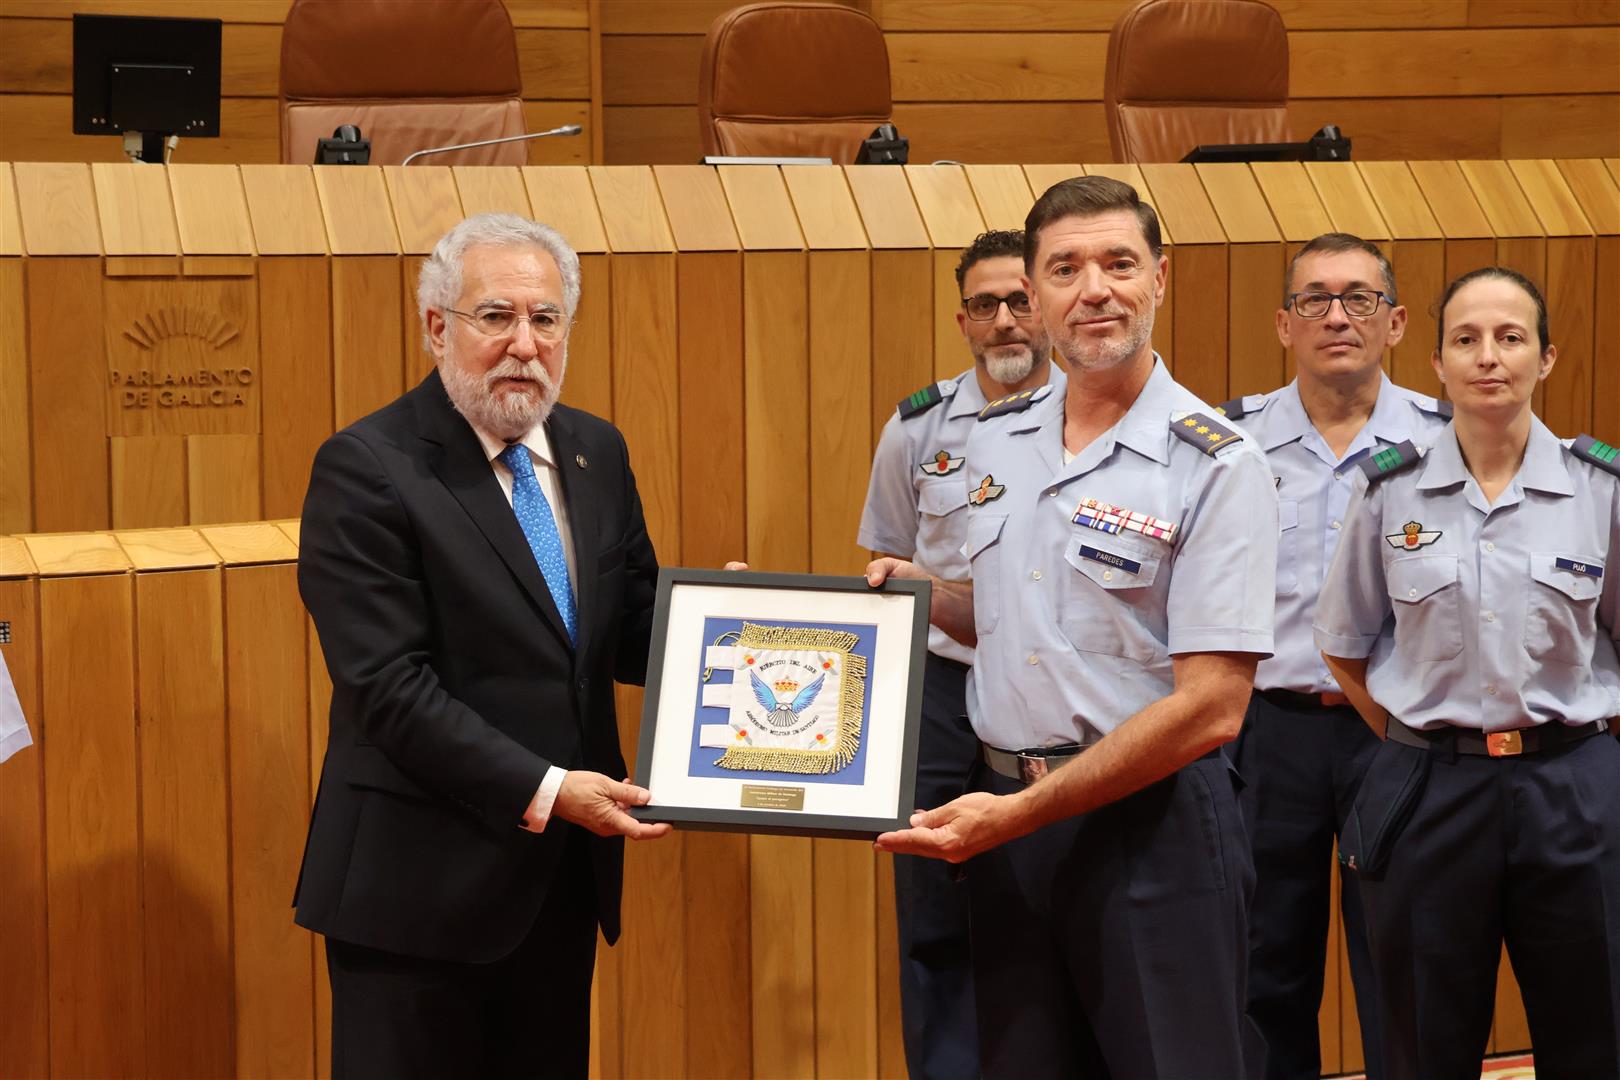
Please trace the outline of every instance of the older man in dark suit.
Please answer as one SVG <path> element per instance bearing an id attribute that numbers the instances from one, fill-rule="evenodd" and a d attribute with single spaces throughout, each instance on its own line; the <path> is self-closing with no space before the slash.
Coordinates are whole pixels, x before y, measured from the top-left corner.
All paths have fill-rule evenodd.
<path id="1" fill-rule="evenodd" d="M 613 425 L 557 403 L 579 288 L 579 259 L 555 230 L 512 215 L 485 214 L 462 221 L 440 241 L 422 271 L 417 301 L 437 369 L 412 391 L 329 439 L 317 454 L 303 513 L 299 587 L 318 631 L 334 687 L 330 739 L 295 902 L 298 924 L 326 935 L 333 1004 L 334 1077 L 584 1076 L 588 1057 L 589 993 L 597 926 L 610 942 L 617 937 L 623 836 L 651 839 L 669 828 L 636 822 L 626 811 L 649 793 L 624 782 L 611 683 L 644 680 L 657 568 L 623 438 Z"/>

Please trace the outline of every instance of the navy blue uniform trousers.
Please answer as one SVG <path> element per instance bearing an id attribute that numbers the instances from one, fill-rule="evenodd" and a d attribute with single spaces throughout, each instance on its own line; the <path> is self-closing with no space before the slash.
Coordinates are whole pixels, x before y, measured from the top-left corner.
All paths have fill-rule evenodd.
<path id="1" fill-rule="evenodd" d="M 1496 758 L 1448 753 L 1444 743 L 1426 750 L 1384 741 L 1369 769 L 1400 768 L 1403 756 L 1433 754 L 1426 785 L 1380 876 L 1362 882 L 1382 1014 L 1387 1074 L 1390 1080 L 1477 1080 L 1491 1027 L 1500 952 L 1505 942 L 1527 1012 L 1538 1080 L 1613 1080 L 1620 1075 L 1620 741 L 1606 733 L 1529 756 Z"/>
<path id="2" fill-rule="evenodd" d="M 1321 1074 L 1318 1016 L 1323 989 L 1335 838 L 1339 835 L 1379 741 L 1352 707 L 1312 705 L 1257 691 L 1252 696 L 1234 758 L 1245 783 L 1240 800 L 1249 833 L 1257 881 L 1250 916 L 1249 1015 L 1267 1044 L 1264 1075 L 1269 1080 L 1316 1080 Z M 1383 1077 L 1375 987 L 1357 876 L 1341 873 L 1341 910 L 1369 1080 Z"/>
<path id="3" fill-rule="evenodd" d="M 967 892 L 951 865 L 935 859 L 900 855 L 894 861 L 903 1033 L 909 1075 L 915 1080 L 957 1080 L 979 1075 Z M 929 653 L 927 658 L 915 798 L 918 808 L 932 809 L 961 796 L 980 749 L 966 716 L 965 693 L 966 665 Z"/>
<path id="4" fill-rule="evenodd" d="M 1126 798 L 994 848 L 967 863 L 972 908 L 973 950 L 983 1075 L 990 1080 L 1042 1078 L 1224 1080 L 1252 1075 L 1257 1050 L 1243 1014 L 1247 960 L 1246 904 L 1254 878 L 1236 795 L 1237 776 L 1219 750 Z M 1022 785 L 981 767 L 977 786 L 997 794 L 1012 794 Z"/>

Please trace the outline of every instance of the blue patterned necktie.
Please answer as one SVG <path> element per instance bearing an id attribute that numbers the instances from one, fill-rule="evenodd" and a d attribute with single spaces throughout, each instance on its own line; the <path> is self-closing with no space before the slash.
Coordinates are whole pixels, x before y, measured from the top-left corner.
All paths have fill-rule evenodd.
<path id="1" fill-rule="evenodd" d="M 572 642 L 577 644 L 577 620 L 574 596 L 561 538 L 552 509 L 542 491 L 527 448 L 521 444 L 511 444 L 498 457 L 513 474 L 512 504 L 515 515 L 542 573 Z"/>

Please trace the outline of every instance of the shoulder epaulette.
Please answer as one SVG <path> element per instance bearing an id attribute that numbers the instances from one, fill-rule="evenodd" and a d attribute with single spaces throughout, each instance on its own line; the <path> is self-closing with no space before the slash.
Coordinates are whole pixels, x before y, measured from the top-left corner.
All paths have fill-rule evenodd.
<path id="1" fill-rule="evenodd" d="M 1570 453 L 1586 462 L 1620 477 L 1620 448 L 1582 433 L 1567 448 Z"/>
<path id="2" fill-rule="evenodd" d="M 1259 411 L 1266 405 L 1267 397 L 1263 394 L 1255 394 L 1233 399 L 1217 406 L 1216 411 L 1224 417 L 1233 420 L 1241 420 L 1246 416 Z"/>
<path id="3" fill-rule="evenodd" d="M 900 418 L 905 420 L 921 414 L 955 394 L 956 386 L 954 382 L 946 380 L 930 384 L 914 392 L 899 402 L 897 408 Z"/>
<path id="4" fill-rule="evenodd" d="M 1453 406 L 1450 401 L 1426 395 L 1414 395 L 1414 402 L 1421 410 L 1435 414 L 1449 421 L 1453 415 Z"/>
<path id="5" fill-rule="evenodd" d="M 1048 396 L 1051 391 L 1051 384 L 1042 386 L 990 401 L 980 412 L 978 417 L 980 421 L 1025 410 Z"/>
<path id="6" fill-rule="evenodd" d="M 1170 423 L 1170 430 L 1179 438 L 1212 457 L 1222 448 L 1240 440 L 1244 437 L 1236 431 L 1220 423 L 1205 413 L 1194 412 L 1173 417 Z"/>
<path id="7" fill-rule="evenodd" d="M 1394 445 L 1385 447 L 1367 456 L 1359 463 L 1359 467 L 1367 476 L 1370 484 L 1410 467 L 1421 460 L 1421 455 L 1410 439 Z"/>

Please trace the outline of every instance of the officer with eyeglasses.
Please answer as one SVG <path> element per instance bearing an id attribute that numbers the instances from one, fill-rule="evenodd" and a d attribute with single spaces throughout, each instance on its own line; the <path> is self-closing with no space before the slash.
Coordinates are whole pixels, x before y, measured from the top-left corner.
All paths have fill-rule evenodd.
<path id="1" fill-rule="evenodd" d="M 1327 233 L 1305 244 L 1287 269 L 1283 307 L 1275 315 L 1278 337 L 1294 358 L 1297 378 L 1279 391 L 1237 399 L 1220 407 L 1264 450 L 1275 478 L 1279 515 L 1275 653 L 1260 663 L 1235 757 L 1246 784 L 1241 797 L 1258 879 L 1250 917 L 1249 1015 L 1267 1042 L 1266 1077 L 1315 1079 L 1321 1071 L 1317 1017 L 1322 993 L 1330 899 L 1332 850 L 1378 741 L 1350 705 L 1316 648 L 1311 629 L 1319 593 L 1342 532 L 1358 465 L 1380 449 L 1407 441 L 1425 447 L 1440 433 L 1451 413 L 1449 404 L 1393 384 L 1381 367 L 1385 350 L 1402 340 L 1408 313 L 1399 305 L 1392 266 L 1376 245 L 1345 233 Z M 1342 875 L 1342 911 L 1369 1078 L 1382 1076 L 1378 1013 L 1361 899 L 1355 874 Z"/>
<path id="2" fill-rule="evenodd" d="M 995 230 L 982 234 L 962 253 L 955 272 L 963 303 L 956 318 L 975 365 L 955 378 L 932 383 L 903 399 L 882 430 L 857 540 L 868 549 L 912 561 L 948 581 L 967 581 L 970 569 L 963 548 L 970 475 L 963 448 L 986 404 L 1052 385 L 1061 398 L 1065 377 L 1051 362 L 1048 338 L 1021 283 L 1023 232 Z M 904 854 L 894 860 L 904 1039 L 910 1076 L 918 1078 L 953 1078 L 977 1075 L 978 1059 L 966 896 L 944 863 Z M 919 806 L 938 806 L 962 794 L 979 746 L 966 717 L 965 681 L 974 650 L 931 626 L 924 690 L 923 728 L 918 761 L 916 798 Z"/>

